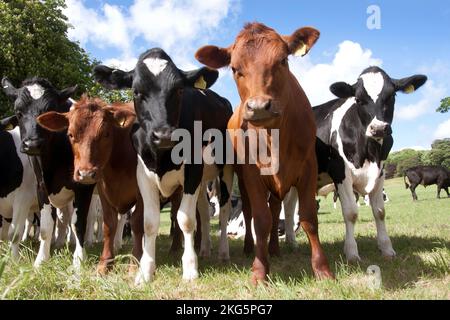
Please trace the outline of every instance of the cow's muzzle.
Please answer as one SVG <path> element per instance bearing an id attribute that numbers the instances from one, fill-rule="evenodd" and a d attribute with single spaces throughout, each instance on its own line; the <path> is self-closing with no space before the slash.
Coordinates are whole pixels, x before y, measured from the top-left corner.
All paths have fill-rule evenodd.
<path id="1" fill-rule="evenodd" d="M 278 117 L 281 114 L 277 111 L 275 107 L 272 99 L 264 97 L 255 97 L 249 99 L 245 102 L 244 119 L 248 121 L 262 121 L 267 120 Z"/>
<path id="2" fill-rule="evenodd" d="M 172 130 L 166 129 L 162 130 L 156 130 L 152 132 L 151 137 L 152 142 L 156 147 L 158 149 L 162 149 L 160 150 L 166 149 L 170 149 L 174 147 L 175 145 L 175 141 L 172 141 L 171 138 L 172 134 Z"/>
<path id="3" fill-rule="evenodd" d="M 378 121 L 372 121 L 368 127 L 366 133 L 367 136 L 370 137 L 377 139 L 382 139 L 392 134 L 392 128 L 390 124 L 385 122 L 380 121 L 376 120 Z"/>
<path id="4" fill-rule="evenodd" d="M 74 179 L 75 181 L 82 184 L 95 184 L 98 173 L 96 169 L 87 169 L 85 170 L 79 169 L 75 171 Z"/>
<path id="5" fill-rule="evenodd" d="M 21 152 L 31 156 L 37 156 L 41 155 L 41 149 L 43 144 L 43 140 L 41 139 L 27 139 L 22 141 L 21 148 Z"/>

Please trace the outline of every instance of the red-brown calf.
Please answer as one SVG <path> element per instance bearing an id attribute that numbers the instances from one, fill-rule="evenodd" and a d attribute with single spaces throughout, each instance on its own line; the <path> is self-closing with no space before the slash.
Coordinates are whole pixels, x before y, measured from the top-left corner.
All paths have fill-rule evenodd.
<path id="1" fill-rule="evenodd" d="M 196 54 L 197 59 L 208 66 L 216 68 L 230 66 L 233 72 L 241 100 L 228 124 L 228 129 L 252 129 L 265 136 L 270 151 L 272 146 L 273 132 L 267 129 L 277 129 L 279 133 L 279 154 L 272 154 L 272 164 L 278 163 L 278 170 L 271 175 L 261 175 L 261 169 L 266 166 L 258 158 L 255 165 L 247 162 L 235 166 L 239 181 L 247 230 L 250 230 L 250 222 L 253 217 L 256 236 L 256 255 L 253 265 L 253 281 L 265 280 L 269 269 L 267 240 L 271 231 L 275 234 L 270 243 L 271 253 L 276 254 L 278 250 L 276 233 L 281 201 L 292 186 L 296 186 L 299 197 L 301 225 L 308 237 L 312 252 L 312 267 L 316 277 L 333 278 L 319 241 L 318 230 L 317 210 L 315 198 L 317 179 L 317 167 L 315 151 L 316 128 L 310 103 L 298 82 L 289 69 L 288 55 L 305 55 L 318 39 L 319 31 L 308 27 L 297 30 L 290 36 L 281 36 L 272 29 L 260 23 L 252 23 L 246 25 L 237 37 L 235 43 L 227 48 L 208 46 L 201 48 Z M 244 137 L 231 132 L 234 151 L 240 157 L 244 152 L 238 151 L 240 145 L 244 145 Z M 246 239 L 246 251 L 251 250 L 253 241 L 250 232 Z M 270 208 L 267 204 L 269 198 Z"/>
<path id="2" fill-rule="evenodd" d="M 40 116 L 37 120 L 41 126 L 51 131 L 62 131 L 66 129 L 71 143 L 74 155 L 74 180 L 79 183 L 92 184 L 96 183 L 98 188 L 103 210 L 104 220 L 104 243 L 103 250 L 98 267 L 99 273 L 105 273 L 112 262 L 114 257 L 114 240 L 118 219 L 118 214 L 124 214 L 134 206 L 136 210 L 132 213 L 131 224 L 134 235 L 133 255 L 139 260 L 142 254 L 143 220 L 143 205 L 136 178 L 137 156 L 132 144 L 130 133 L 132 125 L 136 117 L 132 103 L 107 105 L 104 101 L 83 96 L 80 100 L 74 103 L 69 112 L 63 113 L 49 112 Z"/>

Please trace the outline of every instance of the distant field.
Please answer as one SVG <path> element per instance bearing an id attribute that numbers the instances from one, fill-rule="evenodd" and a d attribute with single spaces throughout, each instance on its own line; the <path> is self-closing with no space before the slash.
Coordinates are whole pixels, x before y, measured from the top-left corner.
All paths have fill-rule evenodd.
<path id="1" fill-rule="evenodd" d="M 359 218 L 356 228 L 356 236 L 362 263 L 347 265 L 343 256 L 344 225 L 340 209 L 334 210 L 331 196 L 322 200 L 319 218 L 321 239 L 332 268 L 336 275 L 337 281 L 316 281 L 312 276 L 309 257 L 310 253 L 305 234 L 301 232 L 297 237 L 299 248 L 289 249 L 282 242 L 282 257 L 271 259 L 271 279 L 267 286 L 254 287 L 249 283 L 251 260 L 242 254 L 243 242 L 239 240 L 230 240 L 231 262 L 224 265 L 217 260 L 217 221 L 214 221 L 213 256 L 206 260 L 199 260 L 200 279 L 190 284 L 181 280 L 181 253 L 169 257 L 168 252 L 171 240 L 169 236 L 169 216 L 167 212 L 162 213 L 162 226 L 157 243 L 157 269 L 155 281 L 143 287 L 135 288 L 127 270 L 131 245 L 124 246 L 113 271 L 106 277 L 96 276 L 95 267 L 101 249 L 100 245 L 88 249 L 89 259 L 83 266 L 81 275 L 74 275 L 71 266 L 71 255 L 68 248 L 54 253 L 52 259 L 39 270 L 34 270 L 32 264 L 38 248 L 30 249 L 30 243 L 25 243 L 21 251 L 21 260 L 17 263 L 9 261 L 7 244 L 0 244 L 0 298 L 9 299 L 450 299 L 450 199 L 436 200 L 436 186 L 416 189 L 420 201 L 413 203 L 409 190 L 405 189 L 402 178 L 386 181 L 386 189 L 391 201 L 386 204 L 387 226 L 397 257 L 391 261 L 384 261 L 377 248 L 375 226 L 370 208 L 361 205 Z M 372 264 L 380 265 L 383 283 L 382 290 L 372 290 L 366 284 L 366 268 Z"/>

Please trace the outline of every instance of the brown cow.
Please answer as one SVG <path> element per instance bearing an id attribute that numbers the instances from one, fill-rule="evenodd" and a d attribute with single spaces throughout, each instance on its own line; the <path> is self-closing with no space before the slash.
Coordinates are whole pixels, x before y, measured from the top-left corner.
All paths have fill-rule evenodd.
<path id="1" fill-rule="evenodd" d="M 319 242 L 317 211 L 315 197 L 317 181 L 317 167 L 315 151 L 316 128 L 310 103 L 298 82 L 289 69 L 288 56 L 292 54 L 305 55 L 318 39 L 319 31 L 309 27 L 299 29 L 290 36 L 281 36 L 272 29 L 260 23 L 252 23 L 246 25 L 237 37 L 234 44 L 226 49 L 213 46 L 205 46 L 197 51 L 196 59 L 208 66 L 215 68 L 231 66 L 241 101 L 228 124 L 235 153 L 241 156 L 243 152 L 237 152 L 240 145 L 244 145 L 244 136 L 236 133 L 238 129 L 252 129 L 264 135 L 269 149 L 276 146 L 270 145 L 275 134 L 270 129 L 277 129 L 279 134 L 279 154 L 272 153 L 272 164 L 278 163 L 278 170 L 269 175 L 263 175 L 261 170 L 266 166 L 260 159 L 256 159 L 256 165 L 247 161 L 235 167 L 239 180 L 247 229 L 250 229 L 250 221 L 253 216 L 256 238 L 256 256 L 252 266 L 253 274 L 252 279 L 254 283 L 265 279 L 269 270 L 267 241 L 270 232 L 277 229 L 281 201 L 293 185 L 297 188 L 299 197 L 300 223 L 307 235 L 311 246 L 312 254 L 311 262 L 315 276 L 319 278 L 334 278 Z M 273 238 L 271 242 L 272 253 L 278 252 Z M 270 210 L 267 204 L 269 198 Z M 248 145 L 245 153 L 249 152 Z"/>
<path id="2" fill-rule="evenodd" d="M 136 178 L 137 156 L 130 137 L 131 128 L 136 116 L 132 103 L 107 105 L 103 100 L 97 98 L 91 99 L 84 95 L 80 100 L 76 102 L 67 113 L 48 112 L 38 117 L 38 123 L 43 127 L 51 131 L 61 131 L 68 129 L 68 133 L 74 154 L 74 181 L 86 184 L 97 184 L 98 190 L 102 205 L 104 220 L 104 243 L 103 250 L 97 270 L 102 274 L 106 272 L 113 261 L 114 255 L 114 240 L 118 219 L 118 214 L 125 214 L 136 204 L 135 210 L 132 215 L 131 224 L 134 235 L 133 255 L 139 260 L 142 254 L 143 220 L 143 205 Z"/>

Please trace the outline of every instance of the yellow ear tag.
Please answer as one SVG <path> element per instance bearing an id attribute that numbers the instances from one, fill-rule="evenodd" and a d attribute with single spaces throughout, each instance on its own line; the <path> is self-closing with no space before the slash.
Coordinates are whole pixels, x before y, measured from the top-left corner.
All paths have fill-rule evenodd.
<path id="1" fill-rule="evenodd" d="M 119 127 L 124 127 L 124 126 L 126 122 L 126 118 L 124 117 L 117 119 L 117 123 L 121 126 Z"/>
<path id="2" fill-rule="evenodd" d="M 412 85 L 410 85 L 404 89 L 403 92 L 407 94 L 413 93 L 415 91 L 415 87 Z"/>
<path id="3" fill-rule="evenodd" d="M 12 124 L 8 124 L 5 128 L 5 130 L 9 131 L 14 129 L 14 126 Z"/>
<path id="4" fill-rule="evenodd" d="M 298 49 L 295 51 L 294 56 L 298 56 L 302 57 L 307 54 L 308 46 L 303 42 L 302 41 L 299 45 Z"/>
<path id="5" fill-rule="evenodd" d="M 205 90 L 207 85 L 206 81 L 205 81 L 203 76 L 200 76 L 197 80 L 194 85 L 194 87 L 198 89 Z"/>

